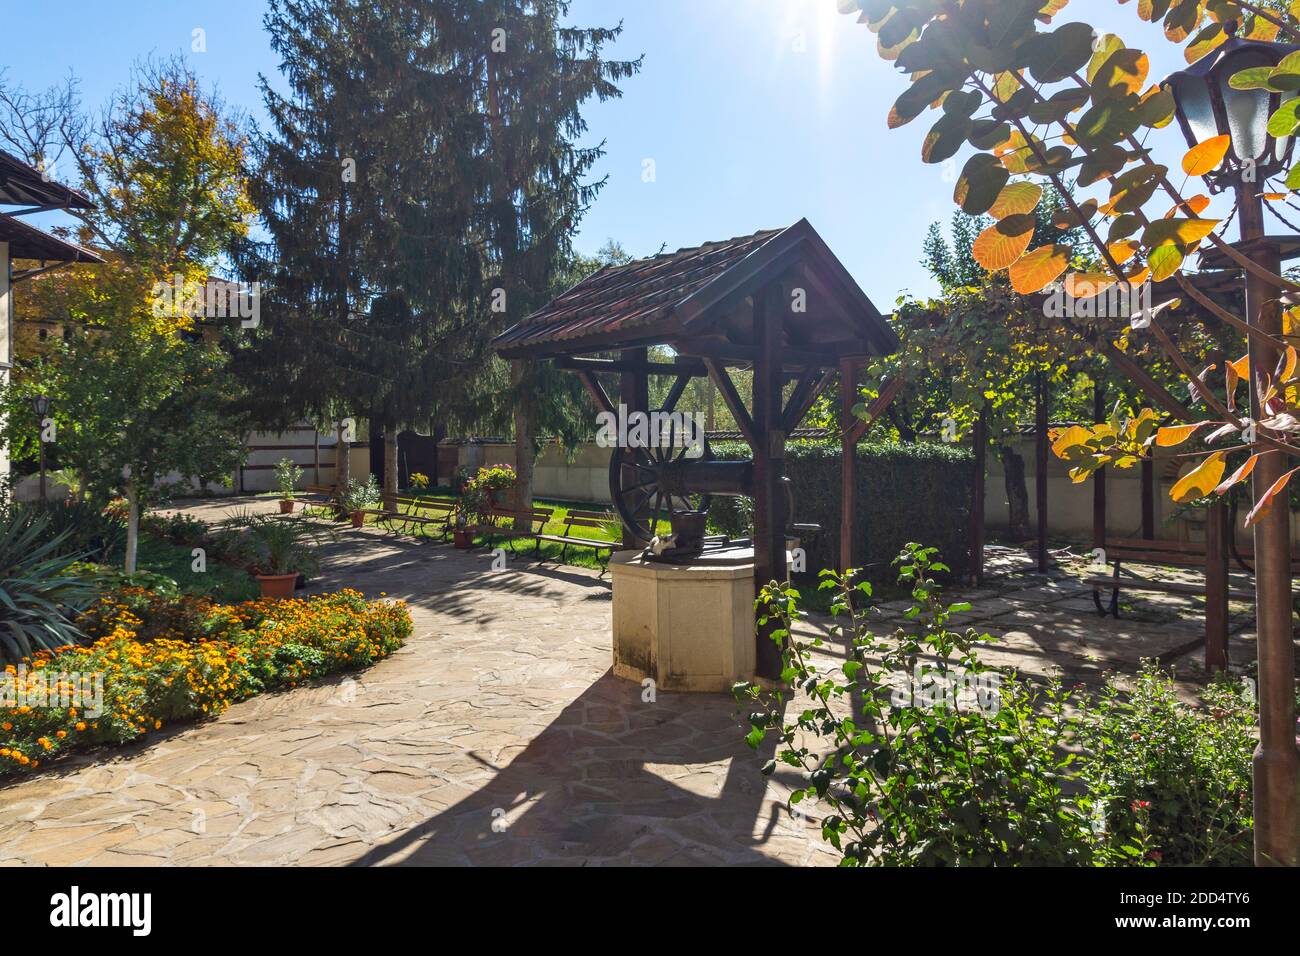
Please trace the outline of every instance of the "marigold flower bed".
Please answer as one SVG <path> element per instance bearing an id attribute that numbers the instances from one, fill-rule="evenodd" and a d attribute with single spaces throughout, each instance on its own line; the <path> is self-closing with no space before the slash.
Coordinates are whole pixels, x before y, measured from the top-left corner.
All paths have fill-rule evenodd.
<path id="1" fill-rule="evenodd" d="M 303 599 L 254 601 L 222 606 L 203 598 L 161 594 L 140 588 L 123 588 L 105 594 L 78 622 L 94 643 L 37 654 L 19 666 L 9 665 L 3 718 L 0 722 L 0 775 L 30 770 L 60 751 L 128 742 L 179 720 L 216 716 L 237 702 L 269 689 L 290 686 L 332 673 L 363 668 L 392 654 L 412 633 L 411 617 L 403 602 L 366 600 L 359 592 L 348 590 Z M 102 681 L 102 700 L 99 706 L 63 706 L 55 701 L 74 699 L 78 680 L 83 688 Z"/>

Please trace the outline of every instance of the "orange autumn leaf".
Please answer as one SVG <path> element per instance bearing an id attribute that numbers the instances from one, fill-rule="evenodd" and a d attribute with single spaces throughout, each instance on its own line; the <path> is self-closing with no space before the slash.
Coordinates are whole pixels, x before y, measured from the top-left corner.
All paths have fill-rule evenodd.
<path id="1" fill-rule="evenodd" d="M 1030 182 L 1019 181 L 1007 183 L 1002 189 L 987 214 L 998 220 L 1014 215 L 1026 214 L 1034 211 L 1041 197 L 1042 187 Z"/>
<path id="2" fill-rule="evenodd" d="M 1225 469 L 1224 452 L 1215 452 L 1177 481 L 1170 492 L 1171 498 L 1177 503 L 1181 504 L 1205 497 L 1217 487 Z"/>
<path id="3" fill-rule="evenodd" d="M 1253 471 L 1257 462 L 1261 456 L 1253 453 L 1240 467 L 1235 470 L 1229 478 L 1225 480 L 1215 488 L 1215 494 L 1223 495 L 1232 487 L 1248 478 Z"/>
<path id="4" fill-rule="evenodd" d="M 1171 218 L 1180 213 L 1185 213 L 1189 210 L 1192 215 L 1199 216 L 1210 204 L 1210 198 L 1202 193 L 1188 199 L 1182 204 L 1176 204 L 1165 214 L 1164 218 Z"/>
<path id="5" fill-rule="evenodd" d="M 1188 176 L 1202 176 L 1219 167 L 1223 160 L 1230 145 L 1230 134 L 1222 134 L 1208 139 L 1189 150 L 1182 159 L 1182 168 Z"/>
<path id="6" fill-rule="evenodd" d="M 1211 423 L 1207 421 L 1195 423 L 1196 424 L 1163 427 L 1157 430 L 1155 444 L 1160 447 L 1175 447 L 1186 441 L 1200 429 Z"/>
<path id="7" fill-rule="evenodd" d="M 1287 472 L 1278 479 L 1274 483 L 1264 494 L 1247 515 L 1245 526 L 1249 527 L 1267 514 L 1274 499 L 1287 485 L 1292 477 L 1300 467 Z"/>
<path id="8" fill-rule="evenodd" d="M 1122 265 L 1128 261 L 1141 248 L 1141 244 L 1135 240 L 1127 239 L 1111 243 L 1108 247 L 1109 254 L 1115 261 L 1117 265 Z"/>
<path id="9" fill-rule="evenodd" d="M 1029 219 L 1028 224 L 1018 221 L 996 223 L 983 230 L 972 245 L 972 254 L 976 262 L 984 269 L 994 272 L 1007 268 L 1021 258 L 1033 237 L 1034 230 L 1032 217 L 1020 216 L 1017 220 Z"/>
<path id="10" fill-rule="evenodd" d="M 1010 266 L 1009 277 L 1015 291 L 1023 295 L 1039 292 L 1058 278 L 1068 267 L 1072 247 L 1060 244 L 1042 246 L 1027 253 Z"/>

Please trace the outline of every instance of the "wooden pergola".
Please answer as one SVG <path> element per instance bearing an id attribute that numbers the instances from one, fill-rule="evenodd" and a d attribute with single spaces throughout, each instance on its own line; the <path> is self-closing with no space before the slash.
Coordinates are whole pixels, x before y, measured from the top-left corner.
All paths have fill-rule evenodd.
<path id="1" fill-rule="evenodd" d="M 617 266 L 605 267 L 498 337 L 493 345 L 507 360 L 548 360 L 580 377 L 598 410 L 614 413 L 617 407 L 599 376 L 616 375 L 618 400 L 628 412 L 672 412 L 692 378 L 708 377 L 716 386 L 753 454 L 755 587 L 786 579 L 786 501 L 781 489 L 787 436 L 799 425 L 818 396 L 839 374 L 843 456 L 841 560 L 846 567 L 852 553 L 855 462 L 854 446 L 867 427 L 851 413 L 857 401 L 856 376 L 868 358 L 891 354 L 900 346 L 889 325 L 809 223 L 804 219 L 790 227 L 702 245 Z M 766 635 L 756 636 L 758 675 L 775 679 L 780 673 L 780 651 Z M 662 409 L 649 409 L 649 376 L 664 375 L 674 378 Z M 728 369 L 752 368 L 752 392 L 748 405 L 739 393 Z M 667 346 L 675 354 L 670 361 L 649 361 L 649 346 Z M 625 529 L 625 546 L 636 546 Z"/>
<path id="2" fill-rule="evenodd" d="M 1201 257 L 1202 272 L 1184 274 L 1153 284 L 1150 304 L 1154 305 L 1176 298 L 1182 301 L 1176 316 L 1191 318 L 1214 332 L 1224 329 L 1224 314 L 1244 315 L 1242 274 L 1212 249 Z M 1205 667 L 1209 672 L 1227 667 L 1229 579 L 1230 557 L 1236 555 L 1239 564 L 1249 571 L 1235 547 L 1228 506 L 1218 498 L 1206 507 L 1205 571 L 1206 583 Z M 1093 477 L 1092 546 L 1107 553 L 1127 552 L 1131 560 L 1170 563 L 1171 553 L 1143 546 L 1156 541 L 1155 516 L 1156 474 L 1153 460 L 1149 456 L 1140 462 L 1141 525 L 1140 538 L 1112 538 L 1107 521 L 1107 468 L 1101 468 Z M 1035 420 L 1031 430 L 1035 440 L 1036 565 L 1041 572 L 1048 569 L 1048 466 L 1050 451 L 1047 386 L 1040 374 L 1035 385 Z M 1195 421 L 1199 417 L 1184 401 L 1167 390 L 1103 333 L 1089 333 L 1090 347 L 1121 376 L 1136 385 L 1157 408 L 1178 421 Z M 983 585 L 984 497 L 987 442 L 985 419 L 981 416 L 972 435 L 976 462 L 970 537 L 971 563 L 976 584 Z M 1104 421 L 1109 407 L 1103 388 L 1095 392 L 1094 420 Z M 1297 253 L 1297 241 L 1275 239 L 1289 257 Z M 1044 294 L 1028 297 L 1030 308 L 1043 308 Z M 1164 335 L 1158 326 L 1144 334 Z M 1224 356 L 1216 356 L 1213 364 L 1222 365 Z"/>

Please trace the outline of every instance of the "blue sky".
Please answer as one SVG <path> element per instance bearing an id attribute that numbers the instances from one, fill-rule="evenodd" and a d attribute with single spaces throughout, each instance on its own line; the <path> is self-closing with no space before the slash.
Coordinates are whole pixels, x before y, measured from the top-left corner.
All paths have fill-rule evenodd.
<path id="1" fill-rule="evenodd" d="M 920 144 L 928 125 L 924 116 L 902 130 L 888 131 L 884 118 L 907 80 L 876 55 L 874 36 L 851 17 L 837 15 L 834 0 L 573 0 L 570 17 L 582 26 L 623 22 L 625 33 L 611 54 L 630 57 L 645 53 L 644 70 L 624 84 L 624 98 L 587 108 L 592 139 L 606 141 L 607 154 L 598 168 L 609 182 L 584 221 L 576 245 L 591 253 L 612 236 L 637 256 L 810 219 L 878 306 L 888 312 L 899 293 L 929 294 L 935 286 L 917 262 L 927 225 L 951 217 L 952 170 L 920 163 Z M 57 4 L 0 0 L 0 17 L 6 25 L 3 61 L 7 79 L 33 89 L 49 86 L 72 70 L 81 81 L 85 101 L 97 105 L 124 82 L 134 59 L 181 52 L 226 99 L 260 121 L 264 115 L 256 84 L 257 72 L 275 75 L 278 65 L 262 27 L 264 0 L 62 0 Z M 1056 21 L 1085 20 L 1149 52 L 1153 78 L 1183 66 L 1181 52 L 1136 16 L 1136 2 L 1121 6 L 1115 0 L 1074 0 Z M 1152 139 L 1174 168 L 1185 145 L 1173 126 Z M 191 53 L 192 30 L 205 30 L 207 52 Z M 646 159 L 654 162 L 655 182 L 642 179 Z"/>

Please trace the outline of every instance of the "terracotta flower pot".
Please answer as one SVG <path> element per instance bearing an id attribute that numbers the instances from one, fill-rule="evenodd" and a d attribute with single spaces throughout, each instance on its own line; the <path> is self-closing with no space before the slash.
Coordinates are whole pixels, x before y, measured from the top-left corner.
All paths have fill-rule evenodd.
<path id="1" fill-rule="evenodd" d="M 281 575 L 256 575 L 263 597 L 279 599 L 286 599 L 293 596 L 299 576 L 297 572 Z"/>
<path id="2" fill-rule="evenodd" d="M 360 528 L 364 527 L 365 515 L 362 511 L 351 512 L 351 520 L 353 528 Z"/>
<path id="3" fill-rule="evenodd" d="M 454 547 L 465 551 L 473 547 L 473 534 L 469 529 L 456 528 L 454 531 Z"/>
<path id="4" fill-rule="evenodd" d="M 280 511 L 281 514 L 289 514 L 293 512 L 295 503 L 294 499 L 282 499 L 279 501 Z"/>

